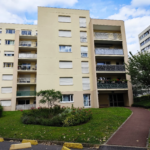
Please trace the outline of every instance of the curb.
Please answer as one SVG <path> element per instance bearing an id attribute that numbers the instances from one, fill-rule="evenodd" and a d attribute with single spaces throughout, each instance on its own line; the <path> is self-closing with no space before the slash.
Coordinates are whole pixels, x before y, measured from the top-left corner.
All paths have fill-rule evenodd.
<path id="1" fill-rule="evenodd" d="M 147 139 L 146 146 L 148 149 L 149 143 L 150 133 L 150 129 L 149 131 L 148 138 Z"/>

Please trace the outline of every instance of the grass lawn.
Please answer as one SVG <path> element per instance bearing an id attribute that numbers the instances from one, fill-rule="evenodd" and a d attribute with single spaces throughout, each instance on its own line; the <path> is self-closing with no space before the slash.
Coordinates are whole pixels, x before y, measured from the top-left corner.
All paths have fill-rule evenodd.
<path id="1" fill-rule="evenodd" d="M 86 143 L 101 144 L 105 142 L 112 134 L 127 118 L 131 113 L 130 109 L 125 108 L 117 107 L 115 108 L 111 108 L 93 109 L 95 108 L 90 109 L 93 113 L 93 119 L 92 119 L 87 123 L 81 125 L 69 127 L 56 127 L 37 125 L 26 125 L 21 123 L 20 118 L 22 114 L 22 111 L 4 112 L 2 118 L 0 118 L 0 137 L 6 138 L 27 139 L 47 140 L 56 141 L 62 141 L 75 142 Z"/>

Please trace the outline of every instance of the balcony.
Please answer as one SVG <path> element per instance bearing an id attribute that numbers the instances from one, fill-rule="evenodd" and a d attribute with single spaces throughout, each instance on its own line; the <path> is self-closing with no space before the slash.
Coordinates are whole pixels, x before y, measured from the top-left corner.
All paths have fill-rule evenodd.
<path id="1" fill-rule="evenodd" d="M 37 58 L 37 54 L 24 53 L 20 53 L 19 56 L 19 58 L 23 58 L 24 60 L 24 58 L 35 59 Z"/>
<path id="2" fill-rule="evenodd" d="M 95 48 L 95 54 L 98 55 L 125 55 L 123 53 L 123 49 L 117 49 L 103 48 Z"/>
<path id="3" fill-rule="evenodd" d="M 30 97 L 31 96 L 36 96 L 36 91 L 17 91 L 17 94 L 15 95 L 20 96 L 26 96 Z"/>
<path id="4" fill-rule="evenodd" d="M 35 65 L 18 65 L 18 70 L 29 71 L 36 71 L 37 70 L 37 66 Z"/>
<path id="5" fill-rule="evenodd" d="M 107 83 L 103 82 L 105 83 L 97 83 L 97 88 L 100 89 L 123 89 L 128 88 L 127 85 L 128 84 L 124 82 L 124 83 L 119 82 L 121 83 L 117 82 L 119 83 L 113 83 L 109 82 L 111 83 L 105 82 Z"/>
<path id="6" fill-rule="evenodd" d="M 24 104 L 22 105 L 16 105 L 16 110 L 28 110 L 32 108 L 36 108 L 36 104 Z"/>
<path id="7" fill-rule="evenodd" d="M 19 44 L 20 47 L 33 47 L 33 48 L 37 47 L 37 42 L 25 41 L 20 41 Z"/>
<path id="8" fill-rule="evenodd" d="M 125 71 L 125 65 L 96 65 L 96 71 Z"/>
<path id="9" fill-rule="evenodd" d="M 102 32 L 94 32 L 95 40 L 108 40 L 121 41 L 122 39 L 121 33 L 116 33 Z"/>
<path id="10" fill-rule="evenodd" d="M 25 84 L 23 83 L 27 84 L 25 83 L 30 84 L 35 84 L 36 82 L 36 78 L 18 78 L 17 81 L 17 83 L 22 83 Z"/>

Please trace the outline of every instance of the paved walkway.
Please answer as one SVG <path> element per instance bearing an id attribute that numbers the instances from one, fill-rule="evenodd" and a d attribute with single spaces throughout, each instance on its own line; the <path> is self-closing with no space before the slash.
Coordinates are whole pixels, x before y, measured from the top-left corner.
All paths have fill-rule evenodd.
<path id="1" fill-rule="evenodd" d="M 146 147 L 146 144 L 150 127 L 150 111 L 142 108 L 141 108 L 132 107 L 127 109 L 130 109 L 133 113 L 132 115 L 125 123 L 112 137 L 106 144 L 110 145 L 114 145 L 131 146 L 142 147 Z"/>

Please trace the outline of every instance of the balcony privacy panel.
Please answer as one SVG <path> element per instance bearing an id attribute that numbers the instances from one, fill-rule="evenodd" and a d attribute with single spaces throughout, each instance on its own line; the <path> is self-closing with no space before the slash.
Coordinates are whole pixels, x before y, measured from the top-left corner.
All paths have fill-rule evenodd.
<path id="1" fill-rule="evenodd" d="M 3 75 L 2 78 L 2 80 L 13 80 L 13 75 Z"/>
<path id="2" fill-rule="evenodd" d="M 30 54 L 24 53 L 20 53 L 19 56 L 19 58 L 37 58 L 37 54 Z"/>
<path id="3" fill-rule="evenodd" d="M 59 22 L 71 22 L 71 17 L 67 16 L 59 16 L 58 19 Z"/>
<path id="4" fill-rule="evenodd" d="M 59 30 L 59 36 L 62 37 L 71 37 L 71 31 L 61 30 Z"/>
<path id="5" fill-rule="evenodd" d="M 112 49 L 110 48 L 95 48 L 95 54 L 98 55 L 123 55 L 123 49 L 119 49 L 115 48 L 117 49 L 113 48 Z"/>
<path id="6" fill-rule="evenodd" d="M 72 68 L 72 62 L 68 62 L 60 61 L 59 64 L 59 68 Z"/>
<path id="7" fill-rule="evenodd" d="M 82 72 L 82 73 L 86 73 L 84 74 L 89 73 L 89 63 L 87 62 L 81 62 Z"/>
<path id="8" fill-rule="evenodd" d="M 86 18 L 79 18 L 79 23 L 81 28 L 86 28 Z"/>
<path id="9" fill-rule="evenodd" d="M 2 87 L 1 89 L 1 93 L 12 93 L 12 88 L 10 87 Z"/>
<path id="10" fill-rule="evenodd" d="M 11 100 L 1 100 L 0 102 L 1 106 L 5 106 L 6 107 L 11 106 Z"/>
<path id="11" fill-rule="evenodd" d="M 16 110 L 28 110 L 32 108 L 36 108 L 36 104 L 24 104 L 22 105 L 16 105 Z"/>
<path id="12" fill-rule="evenodd" d="M 32 43 L 31 41 L 20 41 L 20 46 L 26 46 L 30 47 Z"/>
<path id="13" fill-rule="evenodd" d="M 73 78 L 60 78 L 60 79 L 59 82 L 60 80 L 60 85 L 73 85 Z"/>
<path id="14" fill-rule="evenodd" d="M 59 47 L 59 52 L 71 52 L 72 51 L 71 46 L 67 46 L 61 45 Z"/>
<path id="15" fill-rule="evenodd" d="M 84 90 L 90 90 L 90 79 L 88 78 L 82 78 L 83 91 Z"/>
<path id="16" fill-rule="evenodd" d="M 86 43 L 87 41 L 87 32 L 81 31 L 80 34 L 80 42 L 82 43 Z"/>

